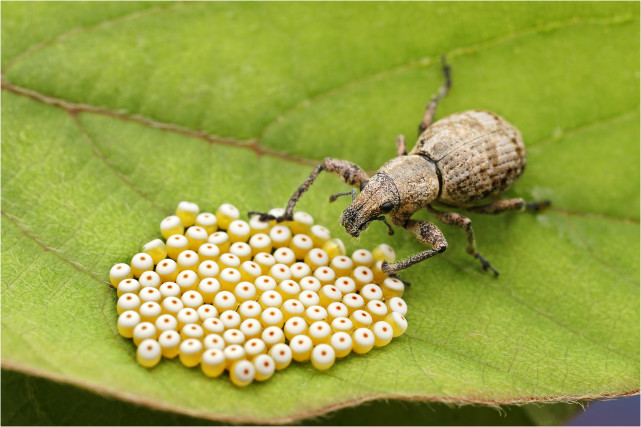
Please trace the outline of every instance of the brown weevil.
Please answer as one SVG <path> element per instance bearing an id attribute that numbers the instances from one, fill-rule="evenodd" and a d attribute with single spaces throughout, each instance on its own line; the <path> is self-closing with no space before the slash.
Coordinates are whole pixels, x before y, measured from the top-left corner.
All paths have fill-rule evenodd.
<path id="1" fill-rule="evenodd" d="M 470 219 L 458 213 L 434 209 L 434 204 L 445 209 L 455 207 L 478 213 L 495 214 L 507 211 L 541 210 L 549 205 L 549 201 L 525 203 L 522 197 L 482 203 L 506 190 L 521 176 L 527 161 L 523 138 L 518 129 L 496 114 L 480 110 L 465 111 L 448 116 L 433 123 L 437 105 L 448 93 L 451 85 L 450 68 L 442 57 L 444 81 L 438 92 L 427 105 L 419 130 L 418 140 L 413 150 L 407 153 L 404 136 L 396 138 L 397 156 L 386 163 L 370 178 L 358 165 L 344 160 L 325 158 L 291 197 L 281 218 L 261 213 L 260 220 L 292 220 L 295 204 L 322 170 L 337 173 L 344 182 L 361 189 L 357 197 L 357 190 L 330 195 L 330 203 L 340 196 L 352 194 L 352 202 L 342 214 L 341 223 L 350 235 L 357 237 L 375 220 L 383 221 L 388 228 L 390 236 L 394 232 L 383 216 L 388 215 L 393 224 L 407 229 L 414 233 L 419 241 L 432 248 L 395 263 L 383 263 L 383 272 L 392 274 L 447 250 L 447 241 L 439 228 L 431 222 L 411 219 L 413 214 L 424 208 L 444 223 L 457 226 L 467 231 L 467 252 L 479 260 L 484 270 L 490 269 L 498 276 L 498 271 L 478 252 Z"/>

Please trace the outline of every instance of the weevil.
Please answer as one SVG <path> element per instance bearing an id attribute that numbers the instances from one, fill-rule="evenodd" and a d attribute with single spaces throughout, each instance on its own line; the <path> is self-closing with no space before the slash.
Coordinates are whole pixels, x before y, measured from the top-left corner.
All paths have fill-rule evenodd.
<path id="1" fill-rule="evenodd" d="M 330 203 L 338 197 L 351 194 L 352 202 L 342 214 L 341 223 L 348 234 L 356 238 L 374 221 L 384 221 L 391 236 L 394 231 L 383 215 L 388 215 L 393 224 L 411 231 L 419 241 L 431 248 L 394 263 L 383 262 L 382 270 L 391 275 L 445 251 L 449 245 L 440 229 L 431 222 L 411 219 L 413 214 L 424 208 L 442 222 L 462 228 L 466 233 L 468 245 L 466 251 L 480 261 L 483 271 L 491 270 L 498 277 L 498 272 L 477 249 L 471 219 L 448 209 L 459 208 L 475 213 L 494 214 L 509 211 L 539 211 L 550 205 L 549 201 L 527 203 L 521 198 L 496 200 L 497 196 L 507 190 L 523 173 L 527 160 L 525 146 L 520 131 L 497 114 L 481 110 L 471 110 L 453 114 L 434 122 L 435 113 L 439 103 L 449 92 L 452 83 L 450 67 L 442 56 L 443 84 L 427 105 L 419 127 L 419 135 L 415 147 L 407 154 L 404 135 L 396 137 L 396 157 L 388 161 L 371 177 L 359 166 L 349 161 L 326 157 L 294 193 L 290 199 L 282 217 L 250 211 L 250 215 L 260 214 L 260 220 L 292 220 L 295 205 L 321 171 L 337 173 L 344 182 L 361 190 L 357 197 L 357 190 L 330 195 Z M 447 210 L 438 210 L 434 205 Z"/>

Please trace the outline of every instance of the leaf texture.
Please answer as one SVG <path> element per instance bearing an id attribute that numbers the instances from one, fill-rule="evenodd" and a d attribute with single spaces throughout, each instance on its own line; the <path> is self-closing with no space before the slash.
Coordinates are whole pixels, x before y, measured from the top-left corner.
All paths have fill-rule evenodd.
<path id="1" fill-rule="evenodd" d="M 384 3 L 362 4 L 235 3 L 79 3 L 4 3 L 2 10 L 2 367 L 30 373 L 156 408 L 221 421 L 269 423 L 297 420 L 374 399 L 399 399 L 453 403 L 516 404 L 593 399 L 639 393 L 639 5 L 634 3 Z M 471 215 L 480 249 L 502 273 L 498 280 L 485 273 L 465 251 L 464 233 L 454 227 L 442 226 L 450 244 L 447 253 L 409 269 L 402 277 L 413 284 L 407 294 L 409 331 L 386 348 L 338 362 L 329 372 L 318 372 L 308 365 L 296 365 L 265 383 L 238 390 L 227 379 L 211 380 L 173 360 L 148 371 L 134 363 L 134 346 L 116 333 L 116 293 L 108 284 L 108 268 L 137 254 L 142 244 L 159 236 L 158 224 L 182 200 L 191 200 L 208 211 L 227 201 L 246 211 L 282 206 L 319 160 L 326 156 L 349 159 L 372 171 L 394 155 L 394 136 L 403 132 L 411 141 L 425 104 L 441 83 L 439 55 L 446 54 L 453 70 L 453 91 L 440 105 L 437 118 L 464 109 L 489 109 L 502 115 L 522 130 L 528 151 L 528 170 L 507 196 L 552 200 L 552 209 L 540 214 Z M 354 249 L 388 241 L 402 257 L 424 249 L 402 229 L 389 239 L 382 225 L 375 224 L 357 241 L 347 238 L 337 221 L 344 203 L 327 204 L 327 195 L 347 189 L 335 176 L 321 176 L 299 205 Z"/>

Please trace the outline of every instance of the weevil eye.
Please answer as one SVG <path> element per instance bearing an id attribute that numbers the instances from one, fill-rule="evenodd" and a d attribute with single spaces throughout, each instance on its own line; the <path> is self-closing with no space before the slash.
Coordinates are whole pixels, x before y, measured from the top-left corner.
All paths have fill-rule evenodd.
<path id="1" fill-rule="evenodd" d="M 358 190 L 362 191 L 365 186 L 367 185 L 368 181 L 364 181 L 360 186 L 360 189 Z"/>
<path id="2" fill-rule="evenodd" d="M 390 201 L 389 201 L 380 206 L 380 208 L 379 209 L 381 214 L 386 214 L 390 212 L 394 207 L 394 203 Z"/>

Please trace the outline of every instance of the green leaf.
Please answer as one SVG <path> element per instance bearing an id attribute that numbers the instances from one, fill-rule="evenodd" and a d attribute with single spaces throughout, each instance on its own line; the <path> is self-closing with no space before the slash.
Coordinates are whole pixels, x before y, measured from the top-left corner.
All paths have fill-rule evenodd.
<path id="1" fill-rule="evenodd" d="M 8 3 L 2 7 L 2 366 L 146 406 L 218 421 L 269 423 L 291 421 L 376 399 L 488 404 L 576 401 L 639 393 L 639 3 L 158 3 Z M 307 364 L 293 366 L 265 383 L 238 390 L 225 378 L 212 380 L 171 360 L 149 371 L 135 364 L 133 344 L 116 334 L 116 292 L 107 283 L 111 265 L 129 260 L 144 243 L 159 236 L 158 224 L 182 199 L 195 202 L 208 211 L 227 201 L 246 211 L 281 207 L 324 155 L 349 159 L 372 171 L 394 154 L 394 137 L 401 132 L 412 138 L 424 106 L 441 82 L 438 57 L 445 53 L 453 69 L 453 89 L 439 107 L 438 118 L 460 110 L 482 108 L 498 112 L 521 129 L 528 148 L 528 169 L 507 196 L 552 200 L 552 209 L 538 215 L 511 213 L 493 217 L 471 214 L 480 250 L 502 273 L 496 280 L 466 253 L 462 230 L 443 225 L 450 247 L 445 254 L 408 269 L 402 277 L 413 284 L 407 292 L 409 331 L 386 348 L 341 360 L 328 372 L 317 372 Z M 354 248 L 389 242 L 402 257 L 425 249 L 403 229 L 389 239 L 382 224 L 375 224 L 357 241 L 348 238 L 336 220 L 347 202 L 327 203 L 327 195 L 347 189 L 336 176 L 322 175 L 298 206 Z M 515 409 L 514 423 L 561 421 L 559 410 Z M 478 412 L 451 411 L 436 423 L 474 423 Z"/>

